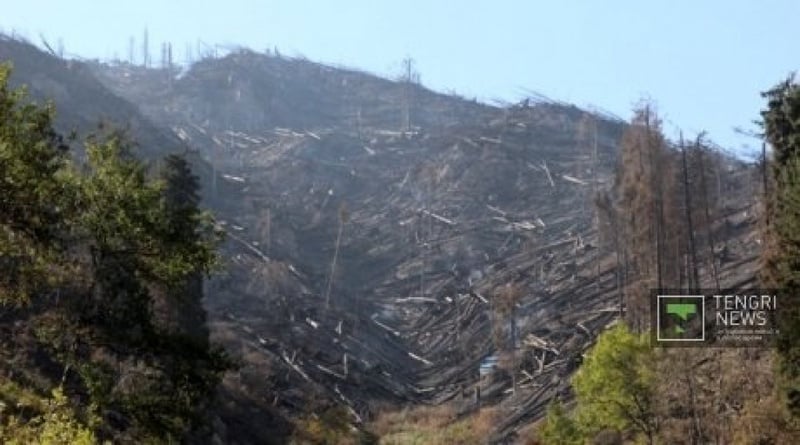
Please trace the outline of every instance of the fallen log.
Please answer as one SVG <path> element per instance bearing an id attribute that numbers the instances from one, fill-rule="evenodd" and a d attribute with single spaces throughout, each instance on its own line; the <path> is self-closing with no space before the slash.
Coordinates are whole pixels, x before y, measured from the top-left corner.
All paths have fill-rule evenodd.
<path id="1" fill-rule="evenodd" d="M 408 352 L 409 357 L 410 357 L 427 365 L 433 365 L 433 362 L 430 362 L 430 361 L 411 352 Z"/>
<path id="2" fill-rule="evenodd" d="M 298 373 L 306 380 L 310 382 L 312 382 L 312 380 L 300 367 L 293 363 L 293 360 L 290 360 L 288 356 L 286 356 L 285 352 L 281 352 L 281 356 L 288 366 L 289 366 Z"/>
<path id="3" fill-rule="evenodd" d="M 449 219 L 431 212 L 427 210 L 423 209 L 422 208 L 421 212 L 426 215 L 430 216 L 435 219 L 441 222 L 452 226 L 456 225 L 457 224 L 453 221 Z"/>
<path id="4" fill-rule="evenodd" d="M 542 161 L 542 162 L 541 166 L 544 171 L 546 174 L 550 184 L 552 188 L 555 188 L 555 184 L 552 177 L 550 172 L 547 166 L 546 161 Z"/>
<path id="5" fill-rule="evenodd" d="M 589 185 L 588 182 L 582 180 L 572 176 L 564 174 L 562 177 L 564 180 L 581 185 Z"/>

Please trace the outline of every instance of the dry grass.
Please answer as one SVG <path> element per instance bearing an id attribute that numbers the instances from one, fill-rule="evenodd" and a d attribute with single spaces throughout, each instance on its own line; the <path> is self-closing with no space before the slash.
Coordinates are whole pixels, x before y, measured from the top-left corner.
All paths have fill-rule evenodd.
<path id="1" fill-rule="evenodd" d="M 480 410 L 474 415 L 467 419 L 472 432 L 479 437 L 487 437 L 491 434 L 495 427 L 500 414 L 500 410 L 494 407 L 489 407 Z"/>
<path id="2" fill-rule="evenodd" d="M 518 432 L 518 439 L 516 443 L 518 445 L 542 445 L 538 437 L 538 431 L 541 426 L 541 422 L 533 422 L 521 428 Z"/>
<path id="3" fill-rule="evenodd" d="M 441 405 L 439 406 L 425 406 L 405 409 L 398 411 L 388 412 L 384 412 L 378 415 L 371 425 L 371 431 L 381 437 L 383 437 L 407 428 L 413 427 L 415 429 L 434 430 L 442 428 L 455 420 L 455 411 L 448 405 Z"/>
<path id="4" fill-rule="evenodd" d="M 427 444 L 458 445 L 483 444 L 494 429 L 499 412 L 496 408 L 485 408 L 461 420 L 456 420 L 456 414 L 454 409 L 450 404 L 430 407 L 420 407 L 392 412 L 386 412 L 378 416 L 371 426 L 371 431 L 380 437 L 380 445 L 406 445 Z"/>

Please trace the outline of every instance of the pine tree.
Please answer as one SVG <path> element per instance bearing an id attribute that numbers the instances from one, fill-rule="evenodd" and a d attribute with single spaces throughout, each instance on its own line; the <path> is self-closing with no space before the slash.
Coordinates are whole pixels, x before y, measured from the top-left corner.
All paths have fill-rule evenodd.
<path id="1" fill-rule="evenodd" d="M 163 302 L 167 313 L 167 320 L 173 323 L 168 329 L 176 333 L 186 335 L 202 344 L 208 344 L 208 331 L 205 324 L 207 316 L 202 305 L 203 289 L 203 265 L 214 266 L 213 251 L 202 247 L 207 242 L 214 240 L 217 234 L 213 232 L 210 215 L 200 210 L 200 202 L 198 177 L 193 174 L 189 163 L 184 156 L 172 154 L 166 157 L 161 177 L 164 182 L 162 204 L 165 217 L 165 232 L 163 237 L 166 242 L 188 246 L 201 247 L 193 252 L 200 266 L 197 270 L 189 272 L 183 281 L 170 290 L 167 300 Z"/>

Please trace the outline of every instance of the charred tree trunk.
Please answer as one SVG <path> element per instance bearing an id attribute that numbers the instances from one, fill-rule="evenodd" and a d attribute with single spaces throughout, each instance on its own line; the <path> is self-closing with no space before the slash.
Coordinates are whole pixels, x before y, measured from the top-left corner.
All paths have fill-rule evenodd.
<path id="1" fill-rule="evenodd" d="M 704 155 L 699 143 L 699 138 L 698 136 L 697 150 L 700 173 L 701 187 L 702 198 L 704 202 L 704 208 L 706 223 L 706 233 L 709 250 L 711 269 L 716 288 L 718 291 L 720 288 L 720 282 L 719 273 L 715 251 L 715 242 L 713 232 L 713 221 L 711 220 L 709 199 L 705 175 L 705 166 Z"/>
<path id="2" fill-rule="evenodd" d="M 694 226 L 692 218 L 692 212 L 691 197 L 689 185 L 688 167 L 686 151 L 681 138 L 682 163 L 683 169 L 684 195 L 684 199 L 685 215 L 687 223 L 688 246 L 691 263 L 691 273 L 689 283 L 689 289 L 699 287 L 699 280 L 697 264 L 696 251 L 694 233 Z"/>

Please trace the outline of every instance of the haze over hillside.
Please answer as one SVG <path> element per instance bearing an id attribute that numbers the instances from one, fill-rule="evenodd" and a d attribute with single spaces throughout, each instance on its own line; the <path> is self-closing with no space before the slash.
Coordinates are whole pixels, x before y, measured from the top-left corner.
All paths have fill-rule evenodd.
<path id="1" fill-rule="evenodd" d="M 210 413 L 209 439 L 217 443 L 285 443 L 317 421 L 366 434 L 371 422 L 382 413 L 422 406 L 452 406 L 452 421 L 479 417 L 488 406 L 495 415 L 480 440 L 500 444 L 523 439 L 528 426 L 544 417 L 549 403 L 574 399 L 570 379 L 599 335 L 629 310 L 618 246 L 614 248 L 601 227 L 598 198 L 619 188 L 622 142 L 633 126 L 615 117 L 533 97 L 504 107 L 428 90 L 410 75 L 399 81 L 265 51 L 238 50 L 220 57 L 206 57 L 185 68 L 60 59 L 29 44 L 6 38 L 0 40 L 0 59 L 14 63 L 13 85 L 28 84 L 35 98 L 55 101 L 59 131 L 88 134 L 100 119 L 127 130 L 151 166 L 166 154 L 186 153 L 200 179 L 203 206 L 213 210 L 215 225 L 228 233 L 221 250 L 224 267 L 203 285 L 211 339 L 223 345 L 241 364 L 225 375 Z M 713 214 L 705 210 L 702 240 L 712 239 L 710 251 L 691 261 L 702 272 L 693 285 L 730 287 L 753 285 L 762 241 L 756 229 L 760 177 L 754 167 L 698 141 L 696 146 L 707 158 Z M 678 146 L 664 141 L 664 165 L 678 158 Z M 682 249 L 683 232 L 675 232 L 680 239 L 667 254 L 689 261 Z M 55 381 L 58 374 L 42 372 L 42 380 Z"/>
<path id="2" fill-rule="evenodd" d="M 151 0 L 129 4 L 110 4 L 98 9 L 91 1 L 79 0 L 68 5 L 48 0 L 32 0 L 7 9 L 2 29 L 39 43 L 42 35 L 54 50 L 76 57 L 105 60 L 121 59 L 142 65 L 144 40 L 148 40 L 151 65 L 160 64 L 162 42 L 171 42 L 175 62 L 198 58 L 197 54 L 244 46 L 260 51 L 277 48 L 282 54 L 364 69 L 391 78 L 403 72 L 401 61 L 408 56 L 415 59 L 424 84 L 440 91 L 453 91 L 488 102 L 495 98 L 515 103 L 531 89 L 583 107 L 591 103 L 625 118 L 636 98 L 647 94 L 658 101 L 666 115 L 668 136 L 676 138 L 678 129 L 693 133 L 706 129 L 714 141 L 735 152 L 749 145 L 748 154 L 758 154 L 758 140 L 735 133 L 735 127 L 758 131 L 751 121 L 757 118 L 761 92 L 786 73 L 797 69 L 792 41 L 799 4 L 790 0 L 779 0 L 769 7 L 744 1 L 672 5 L 619 0 L 603 5 L 590 2 L 543 4 L 505 0 L 493 3 L 473 3 L 457 6 L 414 0 L 400 3 L 351 0 L 331 4 L 315 2 L 255 2 L 251 0 L 165 4 Z"/>

